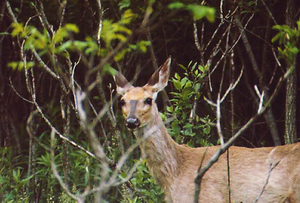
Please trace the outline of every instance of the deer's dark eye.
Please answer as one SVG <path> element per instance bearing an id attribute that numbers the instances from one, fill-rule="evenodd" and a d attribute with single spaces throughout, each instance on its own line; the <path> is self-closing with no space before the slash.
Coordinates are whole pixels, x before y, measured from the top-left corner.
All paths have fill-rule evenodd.
<path id="1" fill-rule="evenodd" d="M 144 102 L 145 104 L 152 105 L 152 98 L 147 98 Z"/>
<path id="2" fill-rule="evenodd" d="M 123 98 L 121 101 L 120 99 L 120 104 L 122 108 L 125 104 L 125 102 Z"/>

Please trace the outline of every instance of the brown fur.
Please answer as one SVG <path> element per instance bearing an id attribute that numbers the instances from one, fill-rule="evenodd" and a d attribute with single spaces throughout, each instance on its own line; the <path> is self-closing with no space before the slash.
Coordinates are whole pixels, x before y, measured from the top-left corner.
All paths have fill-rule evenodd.
<path id="1" fill-rule="evenodd" d="M 202 180 L 200 198 L 199 202 L 210 203 L 210 202 L 225 203 L 229 202 L 229 190 L 231 202 L 254 202 L 266 183 L 270 168 L 270 164 L 274 164 L 279 163 L 271 173 L 269 182 L 266 186 L 264 191 L 258 202 L 263 202 L 300 203 L 300 144 L 292 144 L 283 146 L 253 149 L 240 147 L 230 147 L 227 153 L 229 153 L 229 167 L 228 165 L 226 153 L 221 156 L 217 163 L 214 164 L 204 176 Z M 134 87 L 125 83 L 123 77 L 121 85 L 117 82 L 118 88 L 118 92 L 123 95 L 122 99 L 126 102 L 122 109 L 126 119 L 131 108 L 130 103 L 131 99 L 137 101 L 135 112 L 135 117 L 138 118 L 141 124 L 138 128 L 133 131 L 135 135 L 140 138 L 150 133 L 150 136 L 142 143 L 140 147 L 146 158 L 147 165 L 152 175 L 164 190 L 166 202 L 185 203 L 193 203 L 195 185 L 194 180 L 202 159 L 204 160 L 203 165 L 205 165 L 218 149 L 219 146 L 212 147 L 192 148 L 175 143 L 168 133 L 159 115 L 155 102 L 151 105 L 144 104 L 145 99 L 150 98 L 155 98 L 158 91 L 162 90 L 167 82 L 169 63 L 166 62 L 162 68 L 163 72 L 155 73 L 151 78 L 151 85 L 148 84 L 143 87 Z M 228 175 L 230 175 L 230 188 L 229 188 Z M 154 80 L 161 84 L 153 84 Z"/>

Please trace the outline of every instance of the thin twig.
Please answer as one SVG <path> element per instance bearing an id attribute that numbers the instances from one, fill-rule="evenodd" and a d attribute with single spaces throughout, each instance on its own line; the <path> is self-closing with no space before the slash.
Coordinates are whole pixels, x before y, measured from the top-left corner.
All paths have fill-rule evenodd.
<path id="1" fill-rule="evenodd" d="M 94 154 L 85 149 L 81 146 L 76 143 L 68 138 L 62 135 L 52 124 L 45 115 L 42 110 L 38 104 L 36 100 L 34 80 L 34 76 L 32 79 L 32 82 L 30 86 L 28 72 L 25 66 L 25 76 L 28 90 L 30 93 L 32 98 L 32 102 L 33 102 L 36 108 L 39 112 L 41 116 L 51 129 L 54 129 L 56 134 L 58 134 L 60 138 L 66 141 L 72 145 L 83 151 L 90 156 L 100 161 Z M 32 75 L 33 77 L 33 74 Z"/>
<path id="2" fill-rule="evenodd" d="M 65 14 L 66 7 L 67 3 L 67 0 L 62 0 L 64 1 L 60 4 L 59 13 L 58 11 L 59 15 L 59 28 L 61 28 L 61 26 L 62 26 Z"/>
<path id="3" fill-rule="evenodd" d="M 35 103 L 31 101 L 22 96 L 15 88 L 12 82 L 11 77 L 9 79 L 10 85 L 11 87 L 18 97 L 19 97 L 23 100 L 29 103 L 33 104 Z"/>
<path id="4" fill-rule="evenodd" d="M 99 15 L 99 19 L 98 19 L 99 21 L 97 34 L 97 38 L 98 46 L 101 47 L 101 36 L 103 21 L 103 11 L 102 7 L 101 0 L 97 0 L 97 4 L 99 11 L 98 9 Z"/>
<path id="5" fill-rule="evenodd" d="M 70 191 L 69 187 L 65 184 L 58 171 L 54 161 L 54 153 L 55 143 L 54 145 L 55 137 L 55 131 L 56 131 L 53 127 L 51 130 L 51 151 L 50 155 L 51 163 L 51 167 L 53 174 L 55 177 L 59 182 L 61 186 L 67 194 L 69 196 L 73 199 L 77 201 L 79 203 L 84 203 L 84 199 L 75 195 Z"/>
<path id="6" fill-rule="evenodd" d="M 266 4 L 264 0 L 261 0 L 261 1 L 265 7 L 269 15 L 273 21 L 276 26 L 278 24 L 274 17 L 272 13 Z"/>
<path id="7" fill-rule="evenodd" d="M 194 33 L 193 31 L 194 36 L 194 39 L 196 47 L 200 53 L 201 52 L 202 52 L 198 37 L 197 35 L 198 33 L 196 21 L 194 19 L 193 24 Z"/>
<path id="8" fill-rule="evenodd" d="M 200 184 L 202 179 L 204 175 L 213 165 L 213 164 L 217 162 L 219 158 L 235 141 L 245 130 L 249 128 L 249 127 L 259 116 L 265 112 L 270 105 L 272 101 L 273 101 L 284 81 L 288 78 L 290 74 L 294 71 L 291 67 L 278 81 L 277 85 L 273 93 L 269 99 L 262 108 L 261 111 L 257 112 L 253 117 L 249 119 L 247 123 L 242 126 L 235 134 L 235 135 L 228 140 L 224 145 L 220 147 L 217 151 L 208 162 L 200 171 L 197 175 L 195 179 L 195 180 L 199 180 L 195 183 L 200 185 L 196 187 L 202 188 Z M 194 203 L 198 203 L 200 195 L 200 191 L 199 189 L 199 193 L 195 193 Z"/>
<path id="9" fill-rule="evenodd" d="M 276 162 L 273 166 L 273 163 L 270 163 L 270 167 L 266 181 L 262 189 L 256 199 L 254 203 L 257 203 L 260 198 L 265 190 L 266 186 L 268 185 L 271 174 L 271 173 L 280 162 L 279 160 L 278 162 Z"/>

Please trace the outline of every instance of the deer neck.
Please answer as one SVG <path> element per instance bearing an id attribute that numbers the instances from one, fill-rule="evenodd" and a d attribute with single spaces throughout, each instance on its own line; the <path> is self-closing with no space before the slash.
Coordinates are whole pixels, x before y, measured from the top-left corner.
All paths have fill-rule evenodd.
<path id="1" fill-rule="evenodd" d="M 165 126 L 157 110 L 153 116 L 154 119 L 150 120 L 147 124 L 135 131 L 135 134 L 138 139 L 145 139 L 140 146 L 143 155 L 146 159 L 147 167 L 148 165 L 149 170 L 160 186 L 165 190 L 168 186 L 172 184 L 173 179 L 176 175 L 178 167 L 177 149 L 178 145 L 169 135 Z"/>

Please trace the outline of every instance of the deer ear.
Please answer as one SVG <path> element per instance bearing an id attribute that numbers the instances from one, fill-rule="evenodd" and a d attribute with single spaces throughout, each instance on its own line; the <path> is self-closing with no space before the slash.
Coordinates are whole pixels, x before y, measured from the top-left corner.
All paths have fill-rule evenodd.
<path id="1" fill-rule="evenodd" d="M 115 76 L 114 74 L 114 78 L 117 88 L 117 90 L 118 94 L 122 95 L 129 90 L 132 86 L 127 80 L 120 72 L 116 72 Z"/>
<path id="2" fill-rule="evenodd" d="M 166 61 L 160 68 L 155 71 L 149 80 L 147 84 L 148 86 L 152 86 L 155 90 L 157 92 L 158 92 L 164 89 L 165 85 L 166 87 L 168 82 L 171 62 L 171 57 L 169 57 Z"/>

